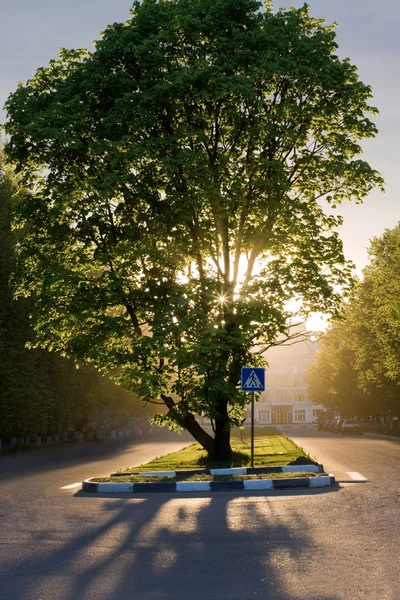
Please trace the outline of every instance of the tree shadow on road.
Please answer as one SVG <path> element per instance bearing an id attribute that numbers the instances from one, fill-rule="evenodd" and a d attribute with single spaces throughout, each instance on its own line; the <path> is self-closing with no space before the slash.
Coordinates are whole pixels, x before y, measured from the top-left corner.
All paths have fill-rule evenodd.
<path id="1" fill-rule="evenodd" d="M 260 494 L 252 496 L 217 493 L 208 495 L 151 495 L 139 498 L 89 497 L 80 500 L 94 504 L 96 511 L 88 523 L 78 513 L 65 542 L 61 547 L 41 536 L 33 542 L 31 550 L 26 554 L 23 573 L 4 578 L 0 598 L 14 600 L 205 600 L 239 600 L 254 598 L 273 600 L 339 600 L 339 596 L 327 595 L 319 589 L 307 591 L 300 586 L 308 570 L 312 569 L 309 557 L 316 549 L 303 518 L 295 509 L 282 512 L 276 499 Z M 101 522 L 95 522 L 99 511 L 98 502 L 101 502 Z"/>

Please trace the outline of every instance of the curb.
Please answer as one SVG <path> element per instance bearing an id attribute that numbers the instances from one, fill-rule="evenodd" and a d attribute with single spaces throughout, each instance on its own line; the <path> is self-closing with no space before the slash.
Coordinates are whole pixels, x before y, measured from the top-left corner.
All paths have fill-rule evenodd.
<path id="1" fill-rule="evenodd" d="M 373 437 L 385 439 L 392 440 L 400 441 L 400 437 L 373 433 L 365 432 L 364 435 L 372 436 Z"/>
<path id="2" fill-rule="evenodd" d="M 263 474 L 290 472 L 309 472 L 320 473 L 324 472 L 323 464 L 318 463 L 317 464 L 295 465 L 268 467 L 247 467 L 226 468 L 199 470 L 160 471 L 136 471 L 112 473 L 110 477 L 124 477 L 132 475 L 136 475 L 156 477 L 176 477 L 178 474 L 185 477 L 195 474 L 216 475 L 240 475 Z"/>
<path id="3" fill-rule="evenodd" d="M 299 478 L 250 480 L 214 482 L 210 481 L 179 482 L 147 483 L 133 483 L 129 482 L 117 483 L 106 482 L 102 483 L 94 483 L 92 478 L 83 481 L 82 486 L 82 491 L 92 493 L 146 493 L 161 492 L 165 493 L 190 492 L 237 491 L 264 490 L 300 487 L 313 488 L 331 486 L 335 484 L 335 478 L 333 474 L 313 478 L 309 477 Z"/>

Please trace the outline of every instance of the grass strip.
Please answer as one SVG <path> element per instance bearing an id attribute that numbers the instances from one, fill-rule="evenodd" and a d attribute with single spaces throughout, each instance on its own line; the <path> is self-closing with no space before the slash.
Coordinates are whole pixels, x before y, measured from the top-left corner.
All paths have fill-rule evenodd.
<path id="1" fill-rule="evenodd" d="M 118 472 L 123 473 L 146 471 L 169 471 L 203 469 L 235 467 L 249 467 L 251 450 L 250 430 L 232 430 L 231 443 L 233 454 L 231 461 L 216 461 L 209 457 L 207 453 L 199 444 L 195 443 L 181 450 L 158 458 L 146 464 L 122 469 Z M 254 463 L 255 467 L 264 466 L 285 466 L 292 463 L 305 464 L 312 462 L 309 456 L 291 440 L 272 427 L 256 429 L 254 444 Z"/>

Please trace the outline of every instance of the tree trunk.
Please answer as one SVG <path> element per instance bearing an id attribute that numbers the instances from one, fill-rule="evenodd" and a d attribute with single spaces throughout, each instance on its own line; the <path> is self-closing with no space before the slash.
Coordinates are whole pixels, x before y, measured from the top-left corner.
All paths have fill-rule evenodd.
<path id="1" fill-rule="evenodd" d="M 230 443 L 230 430 L 226 431 L 224 428 L 224 421 L 221 428 L 220 424 L 222 419 L 216 419 L 216 431 L 214 441 L 215 451 L 213 456 L 216 460 L 225 461 L 232 461 L 232 451 Z"/>
<path id="2" fill-rule="evenodd" d="M 202 446 L 213 459 L 221 461 L 230 461 L 232 458 L 232 451 L 230 443 L 230 425 L 228 411 L 228 400 L 221 398 L 218 402 L 217 409 L 218 413 L 215 419 L 215 436 L 213 439 L 199 424 L 193 414 L 189 413 L 182 415 L 176 416 L 175 420 L 192 435 L 195 440 Z M 175 401 L 170 397 L 162 394 L 161 397 L 171 413 L 176 413 Z"/>
<path id="3" fill-rule="evenodd" d="M 213 458 L 223 461 L 232 459 L 232 451 L 230 443 L 230 426 L 227 405 L 228 405 L 227 401 L 222 400 L 218 407 L 219 411 L 215 421 L 215 433 L 214 444 L 215 448 Z"/>
<path id="4" fill-rule="evenodd" d="M 215 441 L 198 423 L 193 414 L 189 413 L 185 415 L 174 416 L 175 421 L 188 431 L 199 444 L 206 450 L 209 455 L 214 455 L 215 451 Z M 161 397 L 171 414 L 176 414 L 176 409 L 174 400 L 167 395 L 161 394 Z"/>
<path id="5" fill-rule="evenodd" d="M 189 414 L 182 419 L 182 425 L 207 452 L 210 455 L 215 455 L 215 440 L 201 427 L 192 414 Z"/>

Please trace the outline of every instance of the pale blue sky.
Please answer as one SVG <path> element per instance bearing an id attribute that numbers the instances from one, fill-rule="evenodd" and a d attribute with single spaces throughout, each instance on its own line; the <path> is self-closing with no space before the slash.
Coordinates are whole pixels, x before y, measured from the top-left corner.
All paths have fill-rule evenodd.
<path id="1" fill-rule="evenodd" d="M 386 193 L 372 192 L 362 206 L 349 205 L 341 207 L 340 212 L 346 220 L 341 232 L 347 257 L 353 260 L 361 270 L 367 260 L 366 248 L 371 237 L 381 235 L 386 227 L 394 227 L 400 219 L 400 204 L 398 200 L 397 177 L 400 166 L 398 159 L 400 136 L 400 38 L 399 33 L 400 3 L 395 0 L 309 0 L 313 16 L 323 17 L 328 22 L 337 21 L 339 26 L 337 32 L 340 56 L 347 56 L 358 66 L 361 79 L 372 86 L 374 91 L 374 104 L 381 110 L 376 122 L 380 132 L 377 139 L 366 144 L 364 158 L 382 173 L 386 181 Z M 132 0 L 34 0 L 0 0 L 0 106 L 20 80 L 25 81 L 32 76 L 37 68 L 46 65 L 51 58 L 57 57 L 59 48 L 89 47 L 108 23 L 127 20 Z M 275 6 L 302 6 L 303 0 L 275 2 Z"/>

